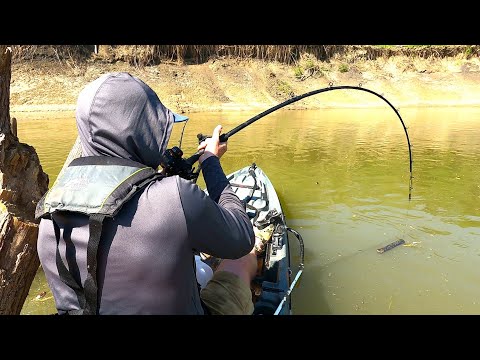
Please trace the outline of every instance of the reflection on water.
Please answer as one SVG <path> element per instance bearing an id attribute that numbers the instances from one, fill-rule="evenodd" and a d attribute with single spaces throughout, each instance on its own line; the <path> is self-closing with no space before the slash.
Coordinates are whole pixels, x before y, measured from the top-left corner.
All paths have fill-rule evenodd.
<path id="1" fill-rule="evenodd" d="M 403 128 L 392 110 L 386 109 L 363 109 L 304 111 L 281 110 L 271 114 L 232 136 L 229 141 L 229 151 L 222 160 L 226 174 L 254 162 L 266 172 L 276 188 L 286 213 L 288 224 L 302 234 L 306 249 L 305 271 L 293 295 L 294 314 L 480 314 L 480 289 L 476 270 L 480 265 L 480 172 L 478 165 L 480 152 L 480 108 L 402 109 L 402 117 L 408 126 L 414 159 L 412 200 L 408 201 L 409 175 L 407 143 Z M 42 164 L 53 182 L 76 137 L 76 131 L 73 113 L 22 114 L 17 114 L 19 139 L 36 147 Z M 228 131 L 256 114 L 240 112 L 225 113 L 192 113 L 186 127 L 182 148 L 187 156 L 196 150 L 196 133 L 209 133 L 219 123 Z M 32 301 L 38 294 L 48 288 L 40 271 L 22 313 L 52 313 L 53 301 Z M 377 253 L 376 249 L 401 238 L 409 246 L 400 246 L 383 254 Z M 174 129 L 170 145 L 178 145 L 182 127 L 179 123 Z M 298 246 L 292 236 L 293 265 L 298 263 Z M 203 187 L 203 178 L 197 182 Z"/>

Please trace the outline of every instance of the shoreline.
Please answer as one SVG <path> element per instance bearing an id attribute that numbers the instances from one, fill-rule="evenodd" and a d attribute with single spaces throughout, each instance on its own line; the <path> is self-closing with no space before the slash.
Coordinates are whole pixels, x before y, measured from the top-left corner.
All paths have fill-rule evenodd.
<path id="1" fill-rule="evenodd" d="M 48 113 L 75 112 L 77 105 L 51 104 L 43 105 L 30 105 L 10 106 L 10 113 L 24 114 L 25 113 Z M 474 102 L 462 103 L 457 102 L 447 103 L 445 101 L 439 102 L 433 101 L 429 103 L 403 104 L 396 106 L 396 108 L 406 108 L 410 109 L 415 108 L 469 108 L 480 107 L 480 97 L 478 101 Z M 320 110 L 343 109 L 379 109 L 388 106 L 386 103 L 378 105 L 350 105 L 342 103 L 343 104 L 331 104 L 323 106 L 309 107 L 289 105 L 282 109 L 291 111 L 300 110 Z M 188 114 L 210 112 L 245 112 L 264 111 L 273 106 L 263 107 L 246 107 L 241 104 L 234 107 L 230 106 L 226 107 L 190 108 L 188 112 L 182 111 L 182 113 Z M 393 106 L 398 105 L 392 103 Z"/>
<path id="2" fill-rule="evenodd" d="M 115 63 L 95 62 L 72 64 L 46 60 L 39 60 L 13 63 L 10 93 L 10 111 L 17 114 L 39 112 L 64 112 L 75 111 L 78 95 L 85 85 L 107 72 L 126 71 L 138 77 L 150 86 L 158 95 L 163 104 L 175 112 L 184 113 L 242 111 L 264 111 L 296 96 L 331 86 L 353 85 L 374 91 L 383 96 L 396 108 L 435 107 L 480 107 L 480 59 L 476 57 L 468 58 L 457 57 L 428 59 L 400 56 L 347 62 L 348 54 L 344 57 L 325 62 L 309 60 L 316 70 L 310 76 L 299 78 L 298 70 L 303 64 L 289 65 L 271 61 L 232 58 L 214 59 L 198 65 L 182 65 L 167 63 L 142 67 L 136 67 L 120 61 Z M 338 90 L 307 97 L 283 108 L 290 110 L 353 109 L 378 108 L 388 106 L 383 100 L 366 92 L 347 90 Z"/>

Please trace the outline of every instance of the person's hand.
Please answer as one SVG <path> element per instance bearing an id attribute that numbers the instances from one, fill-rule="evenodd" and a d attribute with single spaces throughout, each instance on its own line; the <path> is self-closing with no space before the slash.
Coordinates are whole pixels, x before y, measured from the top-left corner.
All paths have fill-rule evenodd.
<path id="1" fill-rule="evenodd" d="M 200 156 L 199 161 L 200 164 L 210 156 L 217 156 L 219 159 L 227 150 L 227 142 L 219 143 L 219 137 L 222 130 L 222 126 L 218 124 L 213 131 L 212 137 L 208 138 L 199 145 L 197 149 L 198 150 L 204 149 L 205 152 Z"/>

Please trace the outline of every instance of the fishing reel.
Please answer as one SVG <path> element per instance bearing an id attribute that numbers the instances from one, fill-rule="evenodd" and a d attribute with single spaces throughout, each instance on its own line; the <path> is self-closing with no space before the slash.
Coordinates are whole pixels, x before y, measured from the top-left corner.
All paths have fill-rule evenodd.
<path id="1" fill-rule="evenodd" d="M 199 175 L 200 170 L 199 168 L 196 172 L 193 166 L 196 163 L 203 152 L 203 150 L 197 152 L 185 160 L 183 157 L 183 151 L 179 147 L 175 146 L 170 149 L 168 149 L 163 153 L 162 158 L 160 164 L 165 171 L 166 176 L 171 176 L 178 175 L 183 178 L 188 180 L 192 180 L 196 181 Z"/>
<path id="2" fill-rule="evenodd" d="M 179 147 L 175 146 L 163 152 L 160 164 L 165 171 L 166 176 L 172 176 L 177 175 L 185 179 L 196 181 L 200 172 L 200 167 L 196 172 L 193 165 L 198 161 L 199 157 L 203 154 L 204 150 L 200 150 L 185 160 L 183 157 L 183 151 Z M 199 144 L 211 136 L 204 135 L 200 133 L 197 137 Z M 228 137 L 223 134 L 220 137 L 220 142 L 225 142 Z"/>

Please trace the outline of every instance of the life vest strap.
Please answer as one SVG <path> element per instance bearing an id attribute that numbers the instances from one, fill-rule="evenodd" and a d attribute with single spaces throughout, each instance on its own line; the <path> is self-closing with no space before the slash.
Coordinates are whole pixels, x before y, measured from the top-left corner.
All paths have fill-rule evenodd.
<path id="1" fill-rule="evenodd" d="M 60 235 L 60 229 L 56 221 L 52 218 L 56 241 L 56 264 L 59 275 L 62 281 L 75 292 L 82 312 L 86 302 L 84 290 L 81 284 L 80 274 L 78 272 L 78 267 L 73 260 L 71 267 L 76 267 L 78 279 L 75 279 L 71 272 L 67 269 L 60 255 L 59 247 Z M 68 257 L 67 260 L 68 263 Z"/>
<path id="2" fill-rule="evenodd" d="M 89 223 L 89 231 L 90 233 L 87 248 L 87 269 L 88 273 L 84 285 L 84 289 L 86 302 L 84 315 L 97 315 L 99 310 L 98 301 L 97 267 L 97 256 L 102 230 L 103 220 L 105 219 L 105 215 L 99 214 L 94 214 L 90 216 Z"/>

